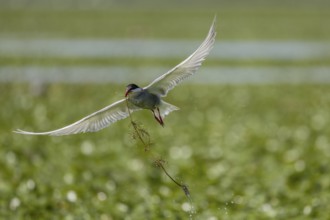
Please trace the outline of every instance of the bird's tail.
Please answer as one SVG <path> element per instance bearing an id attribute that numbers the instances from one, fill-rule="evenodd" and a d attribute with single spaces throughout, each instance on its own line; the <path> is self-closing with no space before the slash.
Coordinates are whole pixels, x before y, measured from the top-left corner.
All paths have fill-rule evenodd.
<path id="1" fill-rule="evenodd" d="M 163 118 L 171 112 L 177 110 L 179 110 L 179 108 L 164 101 L 162 101 L 159 107 L 161 116 Z"/>

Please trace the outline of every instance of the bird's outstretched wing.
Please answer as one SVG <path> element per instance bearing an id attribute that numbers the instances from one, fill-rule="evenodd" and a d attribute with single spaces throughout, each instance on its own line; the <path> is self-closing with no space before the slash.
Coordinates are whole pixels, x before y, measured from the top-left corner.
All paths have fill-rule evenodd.
<path id="1" fill-rule="evenodd" d="M 175 67 L 166 73 L 156 79 L 150 84 L 144 88 L 153 93 L 157 94 L 161 96 L 166 96 L 169 90 L 173 89 L 177 85 L 185 79 L 195 73 L 201 65 L 213 47 L 215 41 L 216 31 L 215 32 L 216 17 L 215 17 L 208 34 L 206 38 L 196 51 L 192 54 L 186 59 Z"/>
<path id="2" fill-rule="evenodd" d="M 19 129 L 13 132 L 28 135 L 48 135 L 55 136 L 68 135 L 80 133 L 91 132 L 95 132 L 100 130 L 119 120 L 123 119 L 129 116 L 127 108 L 126 100 L 124 99 L 112 104 L 100 110 L 89 115 L 74 123 L 62 128 L 56 130 L 45 132 L 32 132 L 24 131 Z M 129 103 L 129 108 L 131 112 L 141 109 L 134 105 Z"/>

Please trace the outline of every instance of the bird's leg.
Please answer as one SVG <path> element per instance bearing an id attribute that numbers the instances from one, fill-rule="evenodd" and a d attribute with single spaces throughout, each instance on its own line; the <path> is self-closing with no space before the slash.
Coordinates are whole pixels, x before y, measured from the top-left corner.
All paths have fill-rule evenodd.
<path id="1" fill-rule="evenodd" d="M 160 122 L 161 125 L 164 126 L 164 123 L 162 118 L 160 112 L 159 108 L 157 107 L 158 114 Z"/>
<path id="2" fill-rule="evenodd" d="M 158 114 L 159 116 L 156 115 L 154 111 L 155 110 L 152 110 L 154 117 L 159 123 L 160 125 L 164 126 L 164 123 L 161 117 L 160 113 L 159 108 L 157 108 Z"/>

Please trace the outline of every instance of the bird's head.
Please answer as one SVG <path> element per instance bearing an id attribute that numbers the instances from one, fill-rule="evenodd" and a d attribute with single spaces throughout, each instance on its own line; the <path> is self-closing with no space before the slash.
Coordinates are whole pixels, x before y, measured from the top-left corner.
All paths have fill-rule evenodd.
<path id="1" fill-rule="evenodd" d="M 140 87 L 135 84 L 129 84 L 128 86 L 127 84 L 125 95 L 126 98 L 128 94 L 134 90 L 140 88 Z"/>

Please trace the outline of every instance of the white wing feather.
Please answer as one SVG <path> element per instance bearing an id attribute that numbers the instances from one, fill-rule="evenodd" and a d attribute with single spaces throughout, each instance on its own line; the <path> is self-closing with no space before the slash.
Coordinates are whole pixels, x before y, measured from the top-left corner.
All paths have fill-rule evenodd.
<path id="1" fill-rule="evenodd" d="M 150 84 L 144 88 L 153 93 L 157 94 L 161 96 L 166 96 L 168 92 L 185 79 L 195 73 L 201 65 L 213 47 L 215 41 L 216 33 L 215 29 L 216 17 L 211 26 L 208 34 L 206 38 L 196 51 L 192 54 L 186 59 L 175 67 L 166 73 L 156 79 Z"/>
<path id="2" fill-rule="evenodd" d="M 48 135 L 55 136 L 68 135 L 80 133 L 91 132 L 95 132 L 100 130 L 112 124 L 117 121 L 125 118 L 129 116 L 127 109 L 126 99 L 123 99 L 112 104 L 100 110 L 89 115 L 74 123 L 62 128 L 56 130 L 45 132 L 32 132 L 24 131 L 19 129 L 13 132 L 17 133 L 29 135 Z M 129 103 L 129 108 L 131 112 L 134 111 L 139 110 L 139 108 Z"/>

